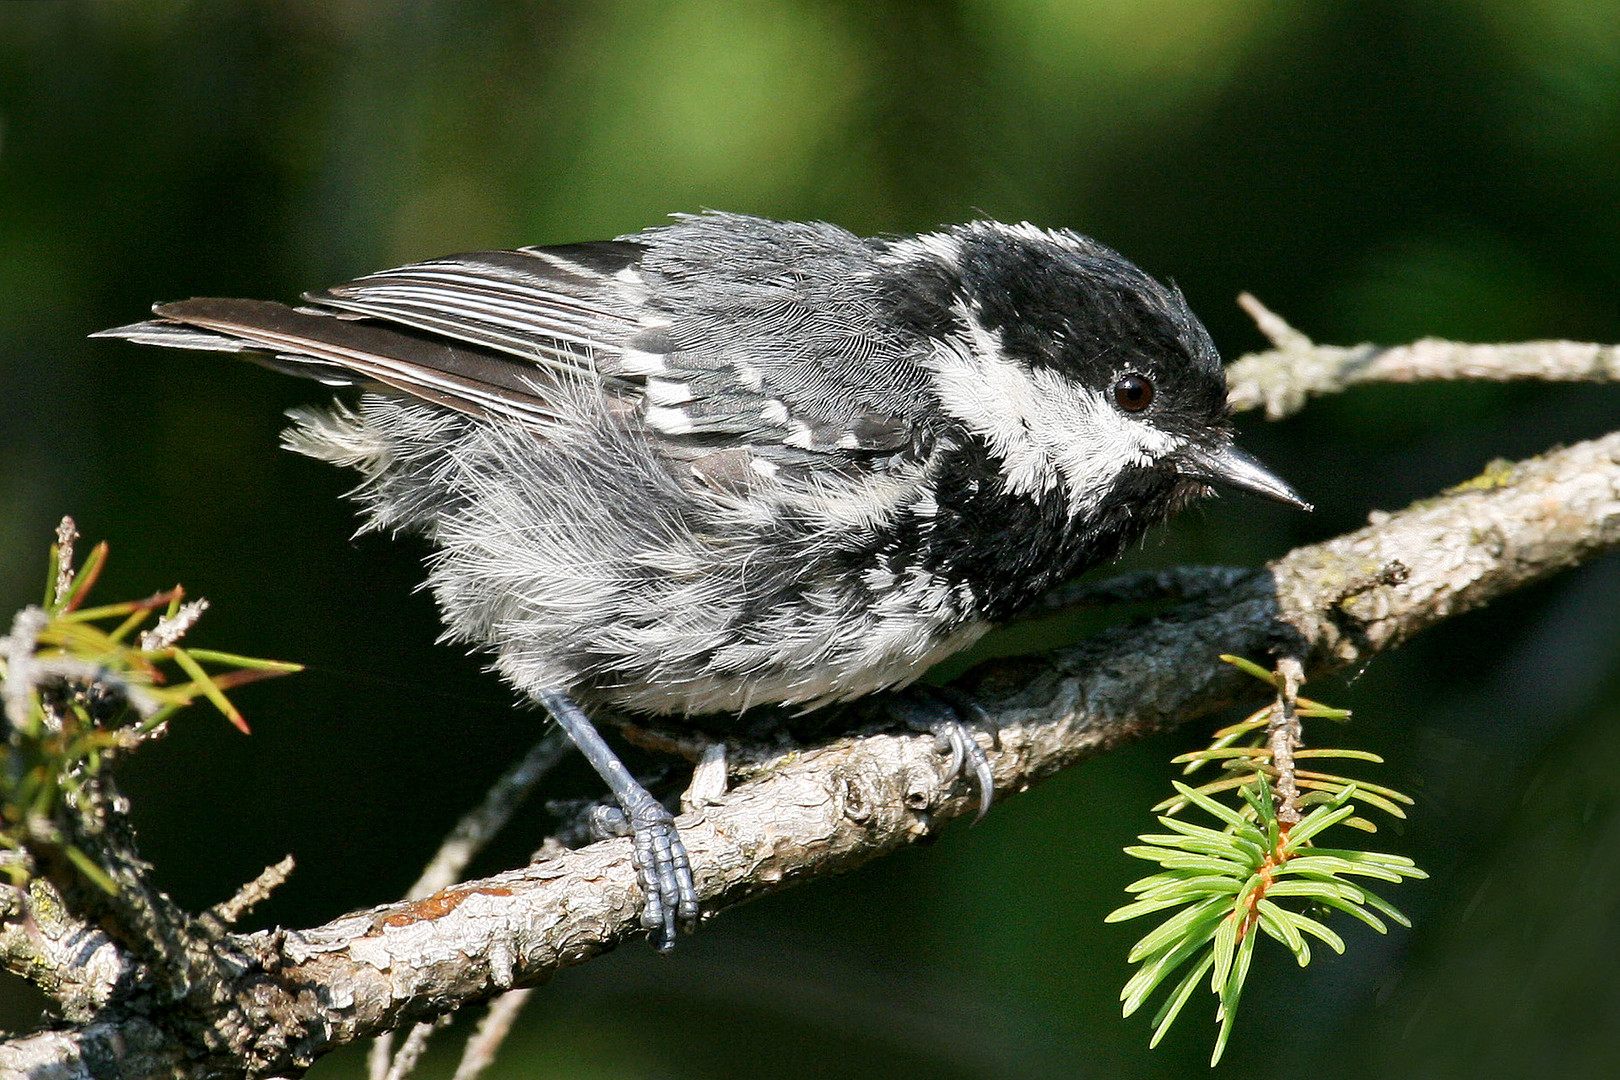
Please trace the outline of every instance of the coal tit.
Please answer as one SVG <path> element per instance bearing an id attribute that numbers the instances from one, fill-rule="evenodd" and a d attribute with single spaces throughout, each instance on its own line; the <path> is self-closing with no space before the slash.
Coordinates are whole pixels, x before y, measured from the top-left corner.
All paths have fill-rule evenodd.
<path id="1" fill-rule="evenodd" d="M 862 239 L 834 226 L 707 212 L 611 241 L 466 254 L 417 263 L 305 295 L 306 307 L 239 299 L 197 299 L 155 306 L 156 319 L 102 332 L 146 344 L 234 352 L 275 369 L 363 389 L 356 403 L 295 412 L 286 447 L 360 471 L 358 498 L 369 530 L 421 532 L 436 549 L 427 576 L 452 640 L 488 649 L 500 674 L 550 711 L 613 790 L 646 892 L 643 922 L 662 948 L 698 917 L 691 871 L 670 813 L 631 776 L 592 725 L 582 705 L 682 716 L 780 703 L 810 708 L 909 685 L 934 662 L 964 648 L 1051 586 L 1105 560 L 1217 483 L 1304 507 L 1287 485 L 1233 446 L 1218 352 L 1182 297 L 1106 247 L 1070 231 L 979 221 L 913 237 Z"/>

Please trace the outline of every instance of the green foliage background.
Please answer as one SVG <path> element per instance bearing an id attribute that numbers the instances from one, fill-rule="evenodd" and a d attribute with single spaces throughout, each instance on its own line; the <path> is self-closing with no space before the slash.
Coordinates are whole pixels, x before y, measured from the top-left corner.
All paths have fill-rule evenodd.
<path id="1" fill-rule="evenodd" d="M 720 0 L 517 3 L 497 0 L 2 0 L 0 36 L 0 612 L 37 598 L 50 531 L 64 511 L 114 550 L 100 596 L 141 595 L 179 580 L 214 602 L 193 643 L 310 663 L 312 672 L 239 692 L 251 739 L 200 713 L 126 768 L 145 847 L 162 883 L 193 908 L 211 904 L 289 850 L 300 868 L 261 920 L 302 926 L 402 892 L 453 820 L 539 728 L 472 659 L 439 648 L 413 545 L 350 539 L 345 476 L 275 449 L 281 410 L 325 392 L 245 365 L 85 339 L 87 332 L 140 317 L 149 301 L 207 294 L 282 297 L 384 266 L 454 250 L 613 236 L 701 206 L 837 221 L 861 232 L 913 230 L 980 214 L 1083 229 L 1182 285 L 1229 357 L 1262 344 L 1232 302 L 1246 288 L 1321 341 L 1620 337 L 1620 6 L 1610 0 L 970 0 L 868 4 L 833 0 Z M 1343 683 L 1311 689 L 1360 717 L 1340 738 L 1386 754 L 1385 781 L 1419 796 L 1407 836 L 1383 838 L 1435 875 L 1400 891 L 1417 929 L 1385 939 L 1347 924 L 1351 955 L 1298 970 L 1280 949 L 1262 953 L 1223 1072 L 1248 1077 L 1609 1077 L 1620 1067 L 1620 563 L 1611 557 L 1434 633 Z M 1144 828 L 1190 730 L 1082 766 L 925 849 L 731 913 L 663 959 L 636 947 L 564 975 L 536 997 L 498 1072 L 565 1077 L 1163 1077 L 1202 1074 L 1212 1031 L 1193 1012 L 1150 1054 L 1143 1024 L 1116 1015 L 1133 928 L 1101 923 L 1135 872 L 1119 849 Z M 1308 517 L 1230 497 L 1188 515 L 1126 562 L 1258 561 L 1469 477 L 1494 456 L 1519 457 L 1614 427 L 1620 395 L 1613 387 L 1447 387 L 1362 389 L 1279 426 L 1247 421 L 1244 439 L 1322 508 Z M 28 1026 L 36 1003 L 12 982 L 0 985 L 4 1024 Z M 532 827 L 487 857 L 483 870 L 519 861 L 541 833 Z M 357 1076 L 359 1054 L 324 1060 L 314 1077 Z M 579 767 L 552 785 L 561 796 L 597 790 Z M 1041 628 L 1041 641 L 1084 632 L 1074 620 Z"/>

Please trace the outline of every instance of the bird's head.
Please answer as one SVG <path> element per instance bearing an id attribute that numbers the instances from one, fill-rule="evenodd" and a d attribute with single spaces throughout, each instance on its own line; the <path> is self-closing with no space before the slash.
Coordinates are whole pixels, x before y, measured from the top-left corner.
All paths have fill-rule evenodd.
<path id="1" fill-rule="evenodd" d="M 1310 508 L 1291 487 L 1233 444 L 1224 371 L 1209 334 L 1174 287 L 1167 287 L 1115 252 L 1077 233 L 978 221 L 896 244 L 894 251 L 915 281 L 926 282 L 936 316 L 926 331 L 933 342 L 928 365 L 945 413 L 986 447 L 1008 492 L 1041 500 L 1060 499 L 1072 518 L 1151 524 L 1217 485 L 1240 489 L 1301 508 Z"/>

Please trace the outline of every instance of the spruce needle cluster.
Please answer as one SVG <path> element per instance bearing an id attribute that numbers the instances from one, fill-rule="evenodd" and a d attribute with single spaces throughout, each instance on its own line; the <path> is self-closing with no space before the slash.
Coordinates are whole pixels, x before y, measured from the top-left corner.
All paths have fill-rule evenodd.
<path id="1" fill-rule="evenodd" d="M 1427 876 L 1405 856 L 1321 844 L 1322 834 L 1339 824 L 1376 832 L 1373 822 L 1358 816 L 1354 798 L 1399 818 L 1411 799 L 1391 789 L 1295 766 L 1293 760 L 1278 762 L 1277 741 L 1266 738 L 1285 717 L 1347 719 L 1349 713 L 1287 694 L 1283 678 L 1237 657 L 1222 657 L 1279 689 L 1279 700 L 1217 734 L 1209 749 L 1175 758 L 1189 772 L 1219 762 L 1225 775 L 1198 788 L 1176 782 L 1176 794 L 1155 808 L 1166 833 L 1142 835 L 1125 853 L 1159 865 L 1161 870 L 1126 886 L 1135 899 L 1106 917 L 1111 922 L 1167 913 L 1166 919 L 1134 945 L 1127 960 L 1139 966 L 1121 992 L 1126 1017 L 1140 1009 L 1161 985 L 1174 981 L 1153 1017 L 1155 1047 L 1202 984 L 1216 996 L 1219 1029 L 1210 1065 L 1218 1063 L 1226 1047 L 1257 943 L 1263 935 L 1284 944 L 1302 968 L 1312 960 L 1312 940 L 1342 954 L 1345 940 L 1322 920 L 1339 910 L 1384 933 L 1389 921 L 1408 926 L 1407 918 L 1364 884 L 1368 879 L 1389 884 Z M 1381 758 L 1358 750 L 1297 750 L 1284 742 L 1283 755 L 1291 759 L 1349 759 L 1380 762 Z M 1177 815 L 1193 808 L 1214 818 L 1213 826 L 1184 821 Z M 1235 806 L 1218 799 L 1236 792 Z M 1280 777 L 1293 794 L 1284 797 Z"/>

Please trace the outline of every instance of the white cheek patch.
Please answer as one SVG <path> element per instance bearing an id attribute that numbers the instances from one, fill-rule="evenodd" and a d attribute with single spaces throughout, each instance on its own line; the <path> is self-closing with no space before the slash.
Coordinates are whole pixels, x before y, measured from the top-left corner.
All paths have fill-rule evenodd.
<path id="1" fill-rule="evenodd" d="M 1048 368 L 1029 369 L 1005 356 L 998 336 L 959 307 L 958 312 L 970 330 L 967 338 L 939 342 L 930 363 L 944 410 L 984 440 L 1000 464 L 1009 491 L 1037 497 L 1061 488 L 1072 517 L 1093 509 L 1123 468 L 1149 465 L 1174 448 L 1177 440 L 1113 408 L 1101 394 L 1080 387 Z"/>

